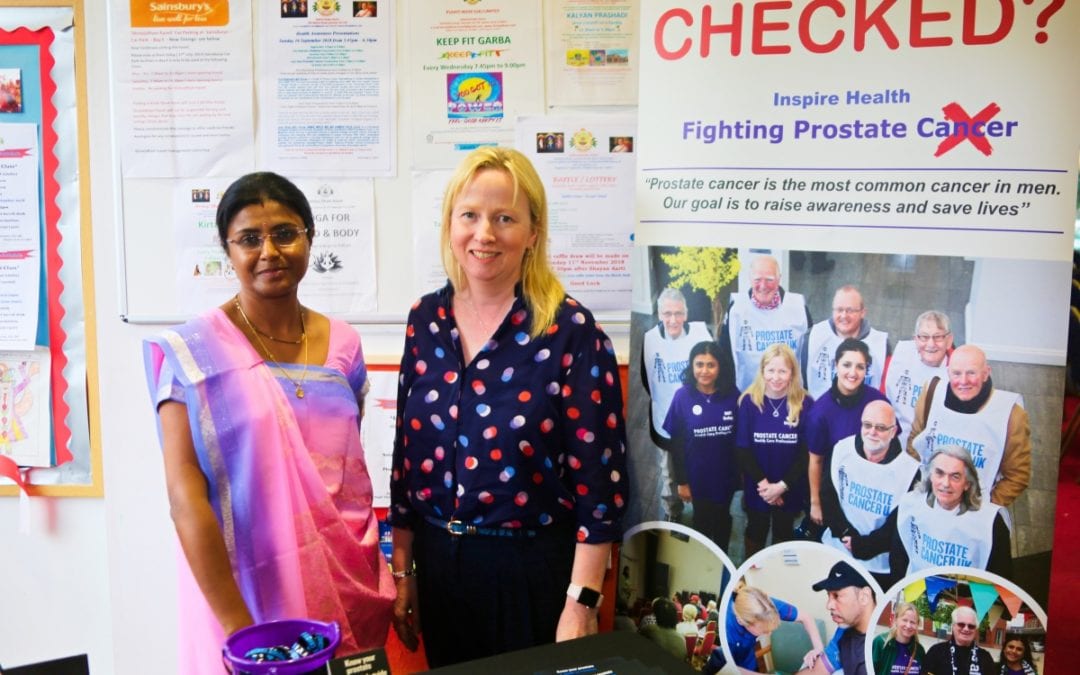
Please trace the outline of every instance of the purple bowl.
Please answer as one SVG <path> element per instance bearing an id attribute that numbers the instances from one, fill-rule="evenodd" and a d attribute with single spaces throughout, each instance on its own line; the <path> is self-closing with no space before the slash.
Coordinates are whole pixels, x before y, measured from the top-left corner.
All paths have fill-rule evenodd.
<path id="1" fill-rule="evenodd" d="M 284 619 L 252 625 L 235 632 L 227 638 L 222 649 L 223 660 L 230 672 L 254 675 L 302 675 L 325 665 L 332 657 L 341 639 L 339 623 L 335 622 L 328 623 L 306 619 Z M 304 631 L 325 636 L 330 641 L 327 647 L 301 658 L 287 661 L 253 661 L 243 656 L 253 649 L 292 644 Z"/>

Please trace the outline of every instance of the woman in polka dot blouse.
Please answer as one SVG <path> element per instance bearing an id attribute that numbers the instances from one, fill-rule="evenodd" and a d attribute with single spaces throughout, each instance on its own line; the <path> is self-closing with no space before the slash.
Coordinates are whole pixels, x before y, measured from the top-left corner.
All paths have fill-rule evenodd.
<path id="1" fill-rule="evenodd" d="M 611 542 L 621 537 L 620 521 L 627 499 L 623 406 L 618 369 L 611 343 L 588 310 L 566 294 L 547 261 L 547 207 L 542 182 L 527 158 L 513 149 L 479 148 L 464 159 L 447 186 L 442 214 L 441 247 L 449 284 L 417 301 L 410 311 L 399 380 L 398 427 L 393 455 L 390 517 L 394 530 L 393 572 L 398 588 L 394 624 L 405 645 L 414 646 L 421 631 L 429 664 L 433 667 L 596 632 L 597 605 Z"/>

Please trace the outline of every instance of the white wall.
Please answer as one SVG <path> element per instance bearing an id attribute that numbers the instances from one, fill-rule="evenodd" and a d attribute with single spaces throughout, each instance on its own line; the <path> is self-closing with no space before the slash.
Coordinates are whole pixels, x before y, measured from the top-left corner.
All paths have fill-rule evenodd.
<path id="1" fill-rule="evenodd" d="M 92 673 L 112 673 L 112 635 L 106 552 L 104 504 L 99 499 L 35 500 L 31 505 L 29 521 L 33 529 L 30 534 L 19 534 L 17 498 L 0 498 L 0 538 L 4 554 L 0 555 L 0 590 L 3 608 L 0 612 L 0 663 L 8 667 L 76 654 L 90 653 Z"/>

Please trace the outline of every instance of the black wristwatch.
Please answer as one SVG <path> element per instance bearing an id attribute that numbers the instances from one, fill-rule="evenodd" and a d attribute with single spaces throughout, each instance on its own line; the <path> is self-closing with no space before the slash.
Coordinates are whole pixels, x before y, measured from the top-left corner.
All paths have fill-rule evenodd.
<path id="1" fill-rule="evenodd" d="M 602 594 L 597 590 L 572 583 L 570 583 L 567 589 L 567 595 L 588 608 L 597 608 L 601 605 L 603 598 Z"/>

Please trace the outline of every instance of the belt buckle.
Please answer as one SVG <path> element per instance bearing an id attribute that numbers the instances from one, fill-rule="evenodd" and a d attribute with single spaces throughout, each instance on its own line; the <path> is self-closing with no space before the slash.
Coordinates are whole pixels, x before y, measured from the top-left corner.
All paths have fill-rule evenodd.
<path id="1" fill-rule="evenodd" d="M 459 520 L 451 520 L 446 523 L 446 531 L 453 536 L 460 536 L 467 533 L 467 528 L 466 524 Z"/>

